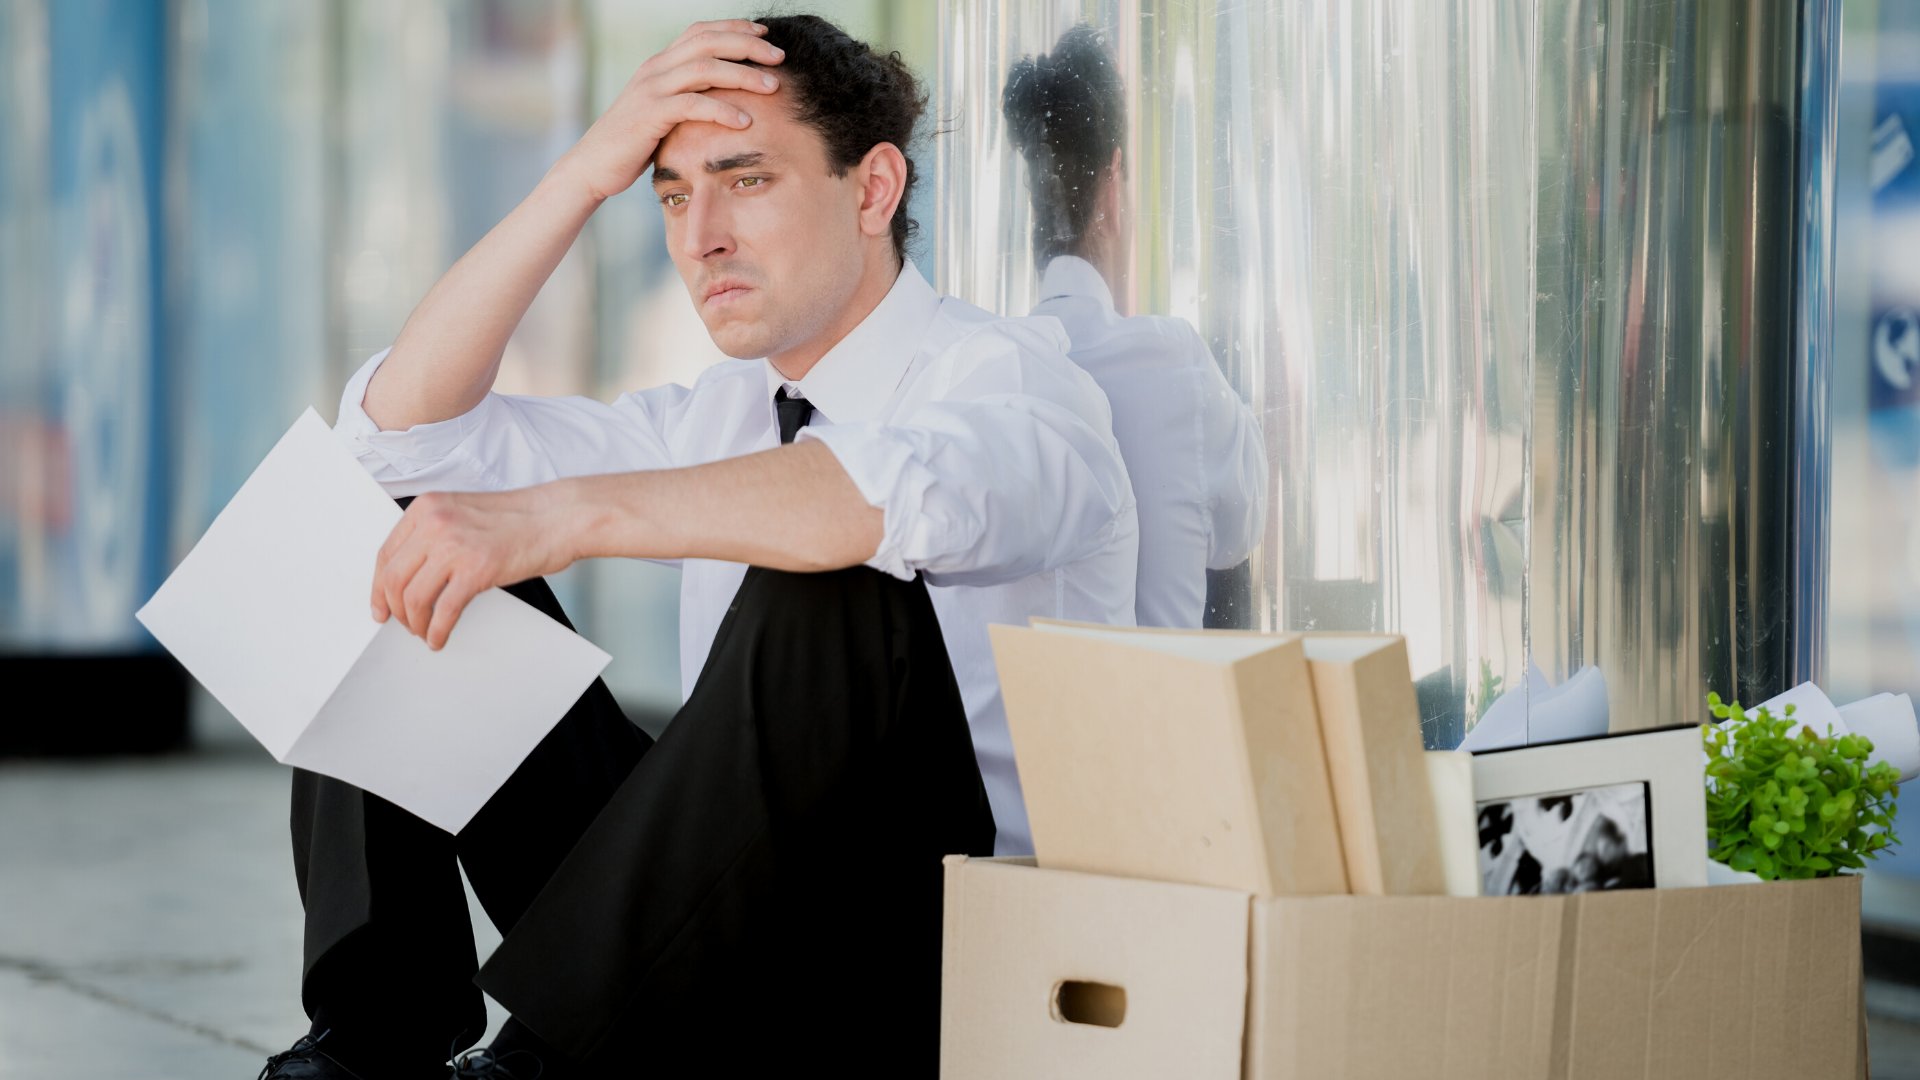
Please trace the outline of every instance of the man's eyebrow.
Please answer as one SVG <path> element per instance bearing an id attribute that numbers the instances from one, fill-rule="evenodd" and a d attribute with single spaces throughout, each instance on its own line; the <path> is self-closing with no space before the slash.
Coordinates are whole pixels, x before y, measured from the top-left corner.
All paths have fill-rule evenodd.
<path id="1" fill-rule="evenodd" d="M 706 162 L 705 169 L 708 174 L 715 174 L 738 169 L 759 167 L 767 163 L 770 155 L 759 151 L 752 151 Z"/>
<path id="2" fill-rule="evenodd" d="M 772 156 L 762 151 L 750 151 L 706 162 L 703 168 L 706 173 L 715 174 L 739 169 L 759 167 L 772 161 Z M 684 178 L 679 172 L 667 166 L 655 164 L 652 183 L 657 184 L 680 181 Z"/>

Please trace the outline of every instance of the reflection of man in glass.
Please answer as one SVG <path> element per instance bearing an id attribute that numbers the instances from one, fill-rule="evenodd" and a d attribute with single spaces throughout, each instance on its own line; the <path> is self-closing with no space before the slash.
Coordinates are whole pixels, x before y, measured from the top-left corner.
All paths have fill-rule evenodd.
<path id="1" fill-rule="evenodd" d="M 1111 401 L 1113 425 L 1134 489 L 1141 526 L 1135 612 L 1140 625 L 1200 627 L 1206 609 L 1206 570 L 1230 568 L 1245 560 L 1264 523 L 1266 468 L 1262 442 L 1251 412 L 1228 385 L 1198 331 L 1182 319 L 1147 315 L 1123 316 L 1114 303 L 1114 290 L 1125 291 L 1131 242 L 1130 219 L 1124 200 L 1124 106 L 1120 79 L 1099 32 L 1083 24 L 1064 33 L 1052 53 L 1022 60 L 1010 71 L 1002 102 L 1012 141 L 1028 162 L 1036 258 L 1043 271 L 1037 315 L 1056 316 L 1068 330 L 1071 357 L 1093 376 Z"/>

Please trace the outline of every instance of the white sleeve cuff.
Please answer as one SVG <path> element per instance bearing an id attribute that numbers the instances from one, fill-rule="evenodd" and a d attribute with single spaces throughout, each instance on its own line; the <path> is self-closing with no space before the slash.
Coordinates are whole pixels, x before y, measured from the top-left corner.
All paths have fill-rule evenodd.
<path id="1" fill-rule="evenodd" d="M 334 428 L 336 432 L 352 441 L 359 441 L 382 430 L 364 410 L 364 399 L 373 376 L 390 353 L 390 347 L 374 355 L 359 368 L 348 381 L 342 393 L 338 410 L 338 419 Z"/>
<path id="2" fill-rule="evenodd" d="M 342 393 L 335 430 L 376 478 L 388 483 L 400 481 L 445 462 L 494 403 L 492 394 L 467 413 L 444 421 L 417 425 L 405 429 L 383 430 L 364 410 L 364 401 L 370 382 L 391 351 L 391 346 L 374 355 L 350 378 Z"/>
<path id="3" fill-rule="evenodd" d="M 826 424 L 801 428 L 796 440 L 820 441 L 832 451 L 868 504 L 883 510 L 883 534 L 878 550 L 865 564 L 901 580 L 911 580 L 931 559 L 970 545 L 969 534 L 979 530 L 963 506 L 956 506 L 936 493 L 937 476 L 926 460 L 933 448 L 919 437 L 930 433 L 868 422 L 852 424 Z"/>

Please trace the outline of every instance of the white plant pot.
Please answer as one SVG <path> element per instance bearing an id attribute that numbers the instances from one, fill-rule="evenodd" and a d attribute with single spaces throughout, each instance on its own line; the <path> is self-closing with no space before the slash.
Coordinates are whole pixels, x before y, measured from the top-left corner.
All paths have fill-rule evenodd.
<path id="1" fill-rule="evenodd" d="M 1756 874 L 1749 871 L 1737 871 L 1720 862 L 1709 859 L 1707 866 L 1707 880 L 1709 885 L 1754 884 L 1762 883 L 1762 879 Z"/>

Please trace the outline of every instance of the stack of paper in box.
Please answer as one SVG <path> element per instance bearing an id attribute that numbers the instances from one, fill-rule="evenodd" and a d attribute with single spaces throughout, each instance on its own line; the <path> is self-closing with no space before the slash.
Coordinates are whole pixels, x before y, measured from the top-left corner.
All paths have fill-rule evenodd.
<path id="1" fill-rule="evenodd" d="M 1661 1077 L 1864 1077 L 1860 1016 L 1857 879 L 1715 889 L 1664 889 L 1533 897 L 1446 896 L 1450 882 L 1475 886 L 1473 811 L 1465 754 L 1425 755 L 1404 644 L 1398 637 L 1157 631 L 1040 623 L 1030 628 L 994 627 L 993 644 L 1036 847 L 1036 860 L 947 860 L 941 1075 L 948 1080 L 1009 1077 L 1228 1080 L 1423 1077 L 1453 1080 Z M 1435 819 L 1434 791 L 1451 807 Z"/>

